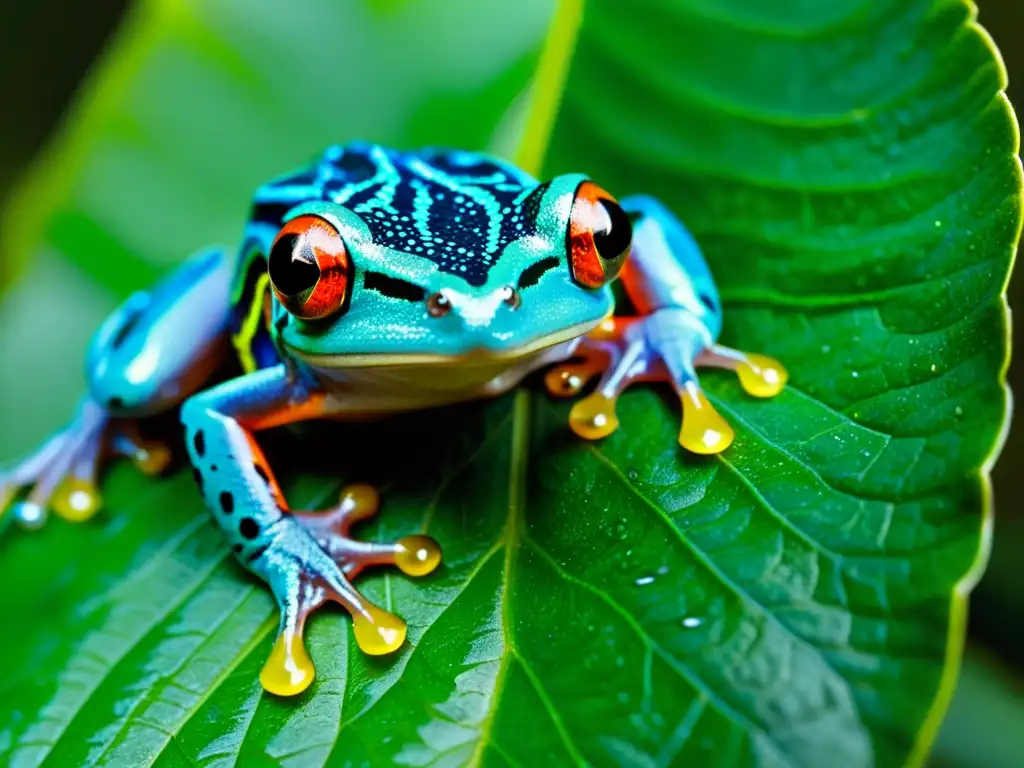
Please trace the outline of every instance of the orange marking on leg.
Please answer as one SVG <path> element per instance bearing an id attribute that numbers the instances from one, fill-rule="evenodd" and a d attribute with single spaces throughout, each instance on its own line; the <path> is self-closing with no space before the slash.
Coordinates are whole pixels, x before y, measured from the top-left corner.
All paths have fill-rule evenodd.
<path id="1" fill-rule="evenodd" d="M 285 404 L 269 412 L 256 414 L 244 417 L 244 427 L 254 432 L 307 420 L 323 418 L 326 414 L 325 404 L 326 398 L 322 393 L 313 393 L 300 402 Z"/>
<path id="2" fill-rule="evenodd" d="M 288 509 L 287 503 L 274 474 L 262 450 L 249 430 L 243 429 L 251 454 L 254 469 L 265 481 L 272 496 L 283 511 Z"/>

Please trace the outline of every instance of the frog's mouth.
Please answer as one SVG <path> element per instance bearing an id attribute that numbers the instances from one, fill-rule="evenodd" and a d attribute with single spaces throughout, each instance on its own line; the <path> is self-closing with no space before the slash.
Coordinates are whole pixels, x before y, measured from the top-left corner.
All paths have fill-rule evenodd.
<path id="1" fill-rule="evenodd" d="M 595 328 L 604 318 L 577 324 L 538 338 L 524 345 L 503 349 L 480 347 L 457 354 L 409 353 L 371 353 L 313 354 L 291 347 L 290 351 L 299 359 L 316 367 L 333 369 L 378 367 L 435 366 L 492 367 L 510 364 L 586 334 Z"/>

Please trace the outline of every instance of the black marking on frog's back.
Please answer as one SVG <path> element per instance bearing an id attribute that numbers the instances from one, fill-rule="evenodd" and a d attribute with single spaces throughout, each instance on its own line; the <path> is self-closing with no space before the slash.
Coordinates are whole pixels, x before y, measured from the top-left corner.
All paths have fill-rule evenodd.
<path id="1" fill-rule="evenodd" d="M 540 185 L 528 175 L 496 159 L 470 152 L 427 149 L 416 152 L 402 152 L 367 143 L 357 143 L 329 148 L 314 165 L 264 186 L 253 212 L 253 219 L 279 226 L 287 210 L 303 201 L 330 200 L 355 212 L 367 224 L 375 243 L 429 259 L 443 272 L 458 275 L 475 287 L 485 284 L 490 269 L 510 242 L 535 234 L 540 200 L 548 185 Z"/>

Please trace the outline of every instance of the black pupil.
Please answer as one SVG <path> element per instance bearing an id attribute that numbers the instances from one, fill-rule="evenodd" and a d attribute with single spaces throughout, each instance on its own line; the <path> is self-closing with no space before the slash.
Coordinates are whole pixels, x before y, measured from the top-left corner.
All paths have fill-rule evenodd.
<path id="1" fill-rule="evenodd" d="M 607 224 L 601 227 L 595 227 L 593 234 L 594 242 L 599 256 L 605 260 L 614 260 L 621 256 L 630 245 L 632 238 L 632 227 L 629 217 L 617 203 L 601 197 L 598 201 L 607 214 Z"/>
<path id="2" fill-rule="evenodd" d="M 276 288 L 285 296 L 294 296 L 315 286 L 320 277 L 320 271 L 314 254 L 305 239 L 297 234 L 289 234 L 279 239 L 271 251 L 268 267 L 270 278 Z"/>

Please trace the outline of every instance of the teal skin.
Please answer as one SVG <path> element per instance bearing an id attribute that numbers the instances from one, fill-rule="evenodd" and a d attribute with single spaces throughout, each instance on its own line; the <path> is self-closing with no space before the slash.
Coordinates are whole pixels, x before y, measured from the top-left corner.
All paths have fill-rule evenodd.
<path id="1" fill-rule="evenodd" d="M 534 238 L 511 242 L 488 273 L 485 284 L 473 287 L 455 274 L 440 271 L 434 263 L 401 250 L 377 248 L 361 217 L 344 207 L 321 201 L 299 205 L 290 213 L 291 217 L 313 212 L 336 224 L 351 254 L 356 271 L 351 304 L 342 321 L 321 329 L 295 323 L 284 328 L 283 343 L 299 357 L 323 355 L 352 355 L 391 356 L 424 355 L 448 357 L 516 351 L 551 337 L 564 336 L 568 328 L 583 327 L 576 337 L 611 313 L 614 304 L 610 286 L 586 292 L 574 281 L 568 269 L 554 270 L 529 290 L 531 301 L 523 301 L 516 311 L 496 303 L 492 314 L 486 298 L 495 296 L 504 286 L 514 286 L 525 269 L 546 255 L 565 250 L 566 227 L 575 190 L 584 177 L 575 174 L 554 179 L 537 218 L 538 231 Z M 362 289 L 361 273 L 370 269 L 421 287 L 429 294 L 445 293 L 458 307 L 478 303 L 487 320 L 475 323 L 458 310 L 442 318 L 430 318 L 416 302 L 397 302 L 376 292 Z"/>
<path id="2" fill-rule="evenodd" d="M 679 443 L 690 452 L 715 453 L 728 447 L 733 432 L 701 393 L 695 368 L 702 365 L 735 369 L 747 393 L 767 398 L 783 388 L 786 373 L 775 360 L 720 347 L 721 308 L 715 283 L 695 241 L 670 211 L 650 197 L 615 199 L 577 173 L 542 184 L 505 162 L 469 152 L 429 149 L 406 153 L 358 142 L 329 149 L 311 165 L 259 188 L 236 256 L 215 248 L 195 256 L 151 290 L 132 295 L 98 330 L 87 355 L 88 393 L 72 423 L 0 478 L 0 506 L 27 527 L 41 526 L 50 508 L 71 522 L 89 519 L 100 507 L 95 475 L 110 454 L 128 455 L 149 472 L 161 472 L 169 457 L 166 447 L 141 440 L 135 423 L 180 405 L 190 462 L 210 510 L 241 564 L 268 583 L 282 612 L 279 637 L 260 677 L 267 691 L 292 696 L 308 688 L 315 674 L 302 639 L 306 616 L 325 602 L 341 603 L 352 615 L 357 643 L 368 654 L 392 653 L 405 641 L 405 624 L 363 599 L 350 582 L 365 567 L 392 564 L 413 577 L 427 574 L 440 563 L 440 547 L 426 536 L 414 535 L 393 544 L 366 543 L 349 537 L 351 524 L 377 512 L 377 491 L 361 484 L 345 488 L 337 505 L 315 513 L 290 509 L 253 435 L 263 429 L 311 419 L 365 418 L 498 395 L 533 371 L 554 364 L 544 379 L 554 396 L 576 395 L 598 373 L 596 389 L 572 408 L 569 426 L 584 439 L 599 439 L 617 428 L 614 401 L 634 381 L 667 380 L 679 395 L 684 413 Z M 615 318 L 611 282 L 621 277 L 636 315 Z M 226 381 L 211 381 L 233 349 L 245 373 Z"/>

